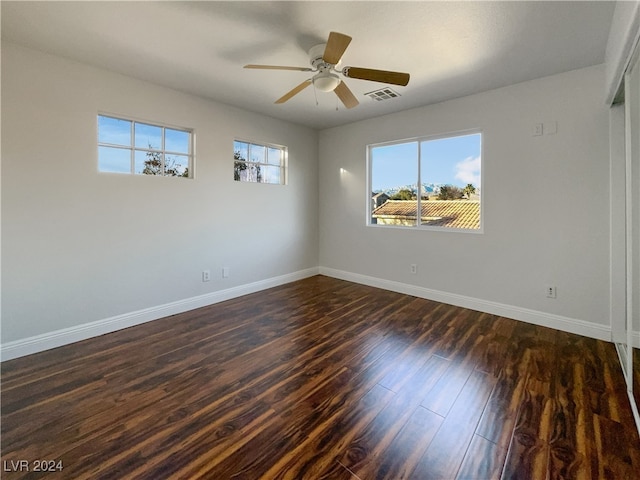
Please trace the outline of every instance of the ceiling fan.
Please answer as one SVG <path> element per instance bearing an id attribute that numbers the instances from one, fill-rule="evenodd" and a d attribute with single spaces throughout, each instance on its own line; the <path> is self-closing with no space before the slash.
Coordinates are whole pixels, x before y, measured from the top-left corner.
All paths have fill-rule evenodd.
<path id="1" fill-rule="evenodd" d="M 306 80 L 274 102 L 280 104 L 287 101 L 313 83 L 316 89 L 326 92 L 334 91 L 346 108 L 356 107 L 360 103 L 342 79 L 338 76 L 338 72 L 348 78 L 369 80 L 384 83 L 405 86 L 409 83 L 410 74 L 406 73 L 347 66 L 340 70 L 336 69 L 346 49 L 352 40 L 350 36 L 336 32 L 330 32 L 327 43 L 314 46 L 308 51 L 312 68 L 304 67 L 263 65 L 248 64 L 243 68 L 256 69 L 289 70 L 296 71 L 317 72 L 314 76 Z"/>

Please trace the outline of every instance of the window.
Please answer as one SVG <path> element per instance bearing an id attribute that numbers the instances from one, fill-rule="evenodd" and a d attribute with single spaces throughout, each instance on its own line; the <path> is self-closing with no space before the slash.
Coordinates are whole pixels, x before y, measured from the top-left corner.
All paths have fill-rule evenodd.
<path id="1" fill-rule="evenodd" d="M 473 133 L 416 139 L 368 146 L 368 164 L 369 180 L 368 197 L 369 225 L 377 225 L 412 227 L 418 226 L 439 229 L 451 229 L 475 231 L 481 231 L 481 155 L 482 133 Z"/>
<path id="2" fill-rule="evenodd" d="M 184 177 L 191 177 L 193 170 L 193 134 L 191 130 L 156 125 L 125 119 L 102 115 L 98 115 L 98 163 L 100 172 L 108 172 L 132 174 Z"/>
<path id="3" fill-rule="evenodd" d="M 271 145 L 264 145 L 236 140 L 234 143 L 234 181 L 277 184 L 286 184 L 286 147 Z"/>

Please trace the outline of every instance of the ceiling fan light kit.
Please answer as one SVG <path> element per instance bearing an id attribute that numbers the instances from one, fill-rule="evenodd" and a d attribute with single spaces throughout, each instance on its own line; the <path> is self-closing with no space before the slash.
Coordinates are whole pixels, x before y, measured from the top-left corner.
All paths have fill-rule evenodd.
<path id="1" fill-rule="evenodd" d="M 352 108 L 358 105 L 358 101 L 346 84 L 337 74 L 341 74 L 346 77 L 404 86 L 408 84 L 410 75 L 406 73 L 347 66 L 340 70 L 336 68 L 351 40 L 350 36 L 336 32 L 330 32 L 327 43 L 314 46 L 309 51 L 310 62 L 313 68 L 284 66 L 260 65 L 250 64 L 243 67 L 253 69 L 266 69 L 319 72 L 311 78 L 306 80 L 277 100 L 276 104 L 284 103 L 311 84 L 318 90 L 325 92 L 334 91 L 346 108 Z"/>
<path id="2" fill-rule="evenodd" d="M 335 90 L 335 89 L 341 81 L 337 75 L 333 73 L 329 73 L 325 74 L 321 73 L 313 77 L 313 83 L 316 89 L 325 92 L 329 92 Z"/>

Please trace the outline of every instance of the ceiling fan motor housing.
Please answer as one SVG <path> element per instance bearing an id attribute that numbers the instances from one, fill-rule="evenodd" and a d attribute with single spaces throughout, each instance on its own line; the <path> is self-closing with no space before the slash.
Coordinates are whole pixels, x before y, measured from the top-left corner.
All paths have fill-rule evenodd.
<path id="1" fill-rule="evenodd" d="M 312 78 L 314 86 L 319 90 L 325 92 L 329 92 L 334 90 L 340 82 L 340 77 L 331 71 L 334 70 L 334 65 L 326 62 L 323 58 L 324 53 L 326 48 L 326 44 L 319 44 L 309 49 L 309 57 L 312 67 L 319 72 Z"/>
<path id="2" fill-rule="evenodd" d="M 322 67 L 331 68 L 335 66 L 324 61 L 323 56 L 326 48 L 326 44 L 319 44 L 312 47 L 309 51 L 309 57 L 310 63 L 312 67 L 321 71 Z"/>

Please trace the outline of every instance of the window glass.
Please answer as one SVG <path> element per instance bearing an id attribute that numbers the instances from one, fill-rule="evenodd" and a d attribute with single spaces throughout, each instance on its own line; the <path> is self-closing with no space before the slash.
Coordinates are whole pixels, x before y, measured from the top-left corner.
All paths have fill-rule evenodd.
<path id="1" fill-rule="evenodd" d="M 189 154 L 190 134 L 188 132 L 166 128 L 165 131 L 165 150 L 168 152 L 173 152 L 178 153 Z"/>
<path id="2" fill-rule="evenodd" d="M 268 149 L 268 155 L 267 162 L 271 165 L 278 165 L 278 167 L 281 163 L 282 150 L 270 147 Z"/>
<path id="3" fill-rule="evenodd" d="M 262 175 L 261 166 L 255 164 L 249 163 L 247 167 L 247 178 L 249 182 L 253 182 L 260 183 L 262 182 Z"/>
<path id="4" fill-rule="evenodd" d="M 371 176 L 373 192 L 381 192 L 389 197 L 401 201 L 415 200 L 412 202 L 397 203 L 397 211 L 388 212 L 389 218 L 374 217 L 376 223 L 382 223 L 397 222 L 401 225 L 415 225 L 417 221 L 417 205 L 415 201 L 417 193 L 417 176 L 418 142 L 410 142 L 383 146 L 372 149 L 371 154 Z"/>
<path id="5" fill-rule="evenodd" d="M 256 163 L 266 163 L 266 156 L 265 158 L 266 150 L 266 146 L 261 145 L 250 144 L 250 161 Z"/>
<path id="6" fill-rule="evenodd" d="M 115 118 L 103 116 L 98 116 L 98 139 L 99 143 L 116 145 L 131 146 L 131 126 L 132 122 L 127 120 L 123 120 Z"/>
<path id="7" fill-rule="evenodd" d="M 131 154 L 129 149 L 100 146 L 99 149 L 99 171 L 105 172 L 124 173 L 130 173 L 131 167 Z"/>
<path id="8" fill-rule="evenodd" d="M 369 146 L 370 198 L 368 207 L 371 213 L 369 224 L 393 226 L 418 226 L 466 230 L 481 230 L 481 133 L 465 134 L 435 138 L 426 138 L 392 144 Z"/>
<path id="9" fill-rule="evenodd" d="M 165 175 L 170 176 L 187 176 L 184 174 L 188 172 L 188 157 L 183 155 L 165 154 Z"/>
<path id="10" fill-rule="evenodd" d="M 264 167 L 264 183 L 270 183 L 277 184 L 281 183 L 280 174 L 281 176 L 281 170 L 279 166 L 278 167 L 270 165 Z"/>
<path id="11" fill-rule="evenodd" d="M 480 169 L 481 165 L 480 152 L 480 134 L 444 138 L 421 142 L 421 170 L 423 182 L 433 186 L 442 185 L 448 185 L 456 187 L 464 192 L 465 186 L 470 185 L 477 189 L 480 184 Z"/>
<path id="12" fill-rule="evenodd" d="M 234 153 L 237 160 L 248 161 L 249 156 L 248 155 L 248 144 L 244 142 L 235 141 L 234 144 Z"/>
<path id="13" fill-rule="evenodd" d="M 162 128 L 157 126 L 149 125 L 135 122 L 135 147 L 137 148 L 161 150 L 162 148 Z"/>
<path id="14" fill-rule="evenodd" d="M 163 161 L 162 152 L 145 151 L 137 150 L 135 152 L 135 174 L 156 175 L 162 175 Z"/>

